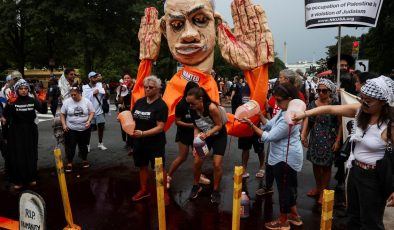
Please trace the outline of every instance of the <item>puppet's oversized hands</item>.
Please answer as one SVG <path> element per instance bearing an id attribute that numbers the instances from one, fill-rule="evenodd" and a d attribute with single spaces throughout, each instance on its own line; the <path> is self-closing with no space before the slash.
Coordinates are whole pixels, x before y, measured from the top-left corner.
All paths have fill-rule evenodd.
<path id="1" fill-rule="evenodd" d="M 140 42 L 140 60 L 147 59 L 155 60 L 158 56 L 160 48 L 161 38 L 160 21 L 158 18 L 158 13 L 157 9 L 153 7 L 145 8 L 145 14 L 142 18 L 138 34 L 138 38 Z"/>
<path id="2" fill-rule="evenodd" d="M 268 63 L 274 62 L 274 56 L 273 39 L 272 34 L 268 26 L 267 19 L 265 12 L 259 5 L 253 5 L 250 0 L 233 0 L 231 5 L 232 9 L 232 15 L 234 23 L 235 35 L 232 34 L 230 29 L 226 24 L 222 23 L 218 24 L 218 41 L 222 56 L 231 64 L 243 70 L 250 70 Z"/>

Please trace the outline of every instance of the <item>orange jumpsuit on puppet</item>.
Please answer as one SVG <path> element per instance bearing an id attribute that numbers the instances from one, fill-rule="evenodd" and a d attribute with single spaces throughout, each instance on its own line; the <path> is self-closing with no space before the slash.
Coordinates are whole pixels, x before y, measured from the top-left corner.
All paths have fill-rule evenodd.
<path id="1" fill-rule="evenodd" d="M 166 125 L 166 131 L 171 125 L 175 118 L 175 109 L 177 104 L 182 98 L 184 89 L 188 81 L 194 81 L 197 83 L 207 91 L 207 93 L 214 102 L 219 104 L 219 95 L 216 82 L 212 76 L 202 72 L 197 69 L 189 67 L 185 67 L 176 73 L 167 84 L 163 99 L 166 103 L 168 107 L 168 112 L 169 116 Z M 245 71 L 245 77 L 251 90 L 252 100 L 256 100 L 262 109 L 264 106 L 268 91 L 268 65 L 263 66 L 258 68 L 253 71 Z M 150 75 L 150 69 L 152 65 L 151 60 L 143 60 L 140 65 L 135 86 L 132 93 L 132 104 L 137 100 L 144 96 L 143 80 L 145 77 Z M 229 121 L 226 125 L 227 131 L 229 135 L 238 136 L 248 136 L 252 135 L 252 131 L 247 125 L 243 124 L 236 120 L 233 114 L 227 113 Z M 258 122 L 258 116 L 252 118 L 253 122 Z M 140 76 L 140 73 L 144 73 L 144 76 Z"/>

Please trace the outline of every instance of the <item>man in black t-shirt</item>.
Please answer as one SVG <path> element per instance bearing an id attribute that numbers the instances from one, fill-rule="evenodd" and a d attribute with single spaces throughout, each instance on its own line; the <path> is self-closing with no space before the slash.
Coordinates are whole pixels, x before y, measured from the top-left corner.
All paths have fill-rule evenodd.
<path id="1" fill-rule="evenodd" d="M 230 89 L 231 95 L 231 101 L 232 113 L 234 114 L 236 110 L 242 103 L 241 89 L 242 87 L 242 78 L 241 80 L 238 76 L 234 76 L 234 81 Z"/>
<path id="2" fill-rule="evenodd" d="M 48 96 L 48 104 L 53 115 L 54 117 L 56 114 L 56 110 L 58 106 L 59 101 L 59 97 L 61 96 L 60 88 L 58 87 L 58 83 L 55 77 L 52 77 L 49 82 L 48 85 L 47 98 Z"/>
<path id="3" fill-rule="evenodd" d="M 259 137 L 258 136 L 254 134 L 254 135 L 247 137 L 239 137 L 238 140 L 238 149 L 242 149 L 242 165 L 244 169 L 243 175 L 243 178 L 247 178 L 249 177 L 249 173 L 247 171 L 247 167 L 249 158 L 249 154 L 250 150 L 253 146 L 255 152 L 258 156 L 260 165 L 259 166 L 259 170 L 256 174 L 256 178 L 260 178 L 264 177 L 265 173 L 264 167 L 265 165 L 265 161 L 264 144 L 259 142 Z M 250 90 L 249 86 L 245 82 L 241 89 L 242 103 L 242 104 L 247 103 L 250 99 Z"/>

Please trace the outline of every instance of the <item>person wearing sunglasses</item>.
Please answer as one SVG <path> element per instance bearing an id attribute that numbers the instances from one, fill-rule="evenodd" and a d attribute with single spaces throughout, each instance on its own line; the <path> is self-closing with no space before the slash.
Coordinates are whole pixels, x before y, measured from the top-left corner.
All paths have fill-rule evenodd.
<path id="1" fill-rule="evenodd" d="M 315 188 L 311 189 L 307 194 L 308 196 L 313 197 L 319 196 L 318 204 L 322 205 L 323 191 L 329 187 L 331 175 L 331 170 L 335 154 L 340 148 L 342 132 L 341 117 L 333 115 L 326 114 L 317 116 L 310 117 L 304 120 L 304 124 L 301 136 L 301 140 L 304 147 L 308 148 L 307 153 L 307 158 L 313 165 L 313 170 L 316 184 Z M 308 109 L 312 109 L 320 106 L 329 105 L 339 105 L 335 95 L 336 93 L 336 87 L 334 83 L 327 79 L 321 79 L 317 84 L 316 91 L 318 95 L 317 99 L 313 101 L 308 105 Z"/>
<path id="2" fill-rule="evenodd" d="M 164 128 L 168 115 L 168 108 L 166 104 L 161 98 L 160 91 L 162 84 L 161 80 L 155 76 L 152 75 L 145 78 L 143 82 L 144 84 L 145 96 L 136 101 L 132 109 L 132 113 L 136 126 L 132 136 L 134 141 L 133 143 L 134 151 L 133 155 L 135 166 L 139 167 L 140 189 L 132 198 L 132 201 L 138 201 L 149 197 L 151 194 L 148 188 L 148 184 L 150 172 L 149 167 L 149 162 L 153 170 L 155 166 L 155 158 L 160 157 L 163 159 L 163 165 L 165 158 L 165 150 L 166 138 Z M 168 204 L 169 200 L 168 194 L 165 188 L 165 203 Z M 163 182 L 165 185 L 167 177 L 164 169 Z"/>
<path id="3" fill-rule="evenodd" d="M 38 129 L 35 122 L 36 114 L 36 110 L 40 113 L 46 114 L 48 109 L 45 99 L 46 95 L 33 93 L 33 97 L 29 96 L 30 86 L 24 79 L 19 79 L 14 86 L 14 90 L 16 93 L 16 100 L 12 103 L 8 103 L 5 108 L 3 113 L 6 123 L 3 127 L 4 134 L 4 138 L 7 142 L 7 160 L 6 164 L 9 175 L 10 182 L 13 184 L 13 189 L 19 189 L 26 185 L 35 186 L 37 183 L 37 170 L 38 148 Z"/>
<path id="4" fill-rule="evenodd" d="M 279 218 L 265 224 L 266 229 L 290 229 L 290 223 L 294 225 L 299 226 L 303 224 L 296 207 L 297 199 L 297 193 L 298 183 L 297 174 L 301 171 L 303 163 L 303 150 L 300 138 L 301 124 L 294 125 L 289 134 L 289 125 L 285 119 L 285 117 L 290 101 L 299 97 L 298 91 L 296 87 L 288 82 L 278 85 L 274 89 L 274 94 L 276 102 L 280 109 L 276 115 L 271 120 L 267 120 L 264 116 L 260 116 L 262 127 L 255 126 L 247 117 L 240 121 L 247 124 L 259 137 L 261 142 L 270 143 L 270 147 L 269 151 L 267 165 L 271 168 L 266 172 L 273 175 L 267 175 L 266 180 L 268 190 L 273 183 L 272 177 L 276 182 L 279 198 L 280 214 Z"/>
<path id="5" fill-rule="evenodd" d="M 368 80 L 361 88 L 361 104 L 359 103 L 344 105 L 332 105 L 320 106 L 307 111 L 294 114 L 292 119 L 295 121 L 301 120 L 307 117 L 329 114 L 333 115 L 351 117 L 356 117 L 353 131 L 350 140 L 354 147 L 350 155 L 346 165 L 349 169 L 349 173 L 347 183 L 347 200 L 348 204 L 347 211 L 348 218 L 347 229 L 351 230 L 356 229 L 384 229 L 383 216 L 386 205 L 390 207 L 394 207 L 394 188 L 392 188 L 390 194 L 384 194 L 384 188 L 378 174 L 379 170 L 377 162 L 382 159 L 389 141 L 387 137 L 387 130 L 390 129 L 394 133 L 394 125 L 388 126 L 394 119 L 394 81 L 389 78 L 381 75 L 380 77 Z M 394 136 L 392 136 L 392 142 L 394 142 Z"/>

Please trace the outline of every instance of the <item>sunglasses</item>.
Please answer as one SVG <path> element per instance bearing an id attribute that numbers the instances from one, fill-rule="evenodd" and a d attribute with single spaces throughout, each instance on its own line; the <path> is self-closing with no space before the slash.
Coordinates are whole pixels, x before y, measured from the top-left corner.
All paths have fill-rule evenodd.
<path id="1" fill-rule="evenodd" d="M 157 87 L 154 86 L 144 86 L 145 89 L 153 89 Z"/>
<path id="2" fill-rule="evenodd" d="M 316 89 L 317 93 L 327 94 L 329 90 L 327 89 Z"/>

